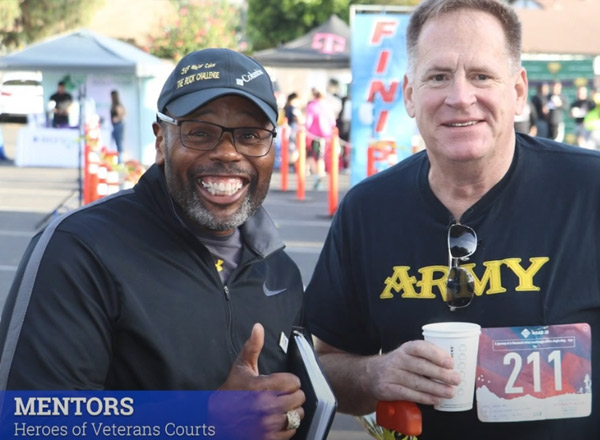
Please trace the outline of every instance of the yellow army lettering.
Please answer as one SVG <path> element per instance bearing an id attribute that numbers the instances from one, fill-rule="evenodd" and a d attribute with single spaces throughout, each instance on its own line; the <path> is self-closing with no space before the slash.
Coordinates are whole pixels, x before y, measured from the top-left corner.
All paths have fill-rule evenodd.
<path id="1" fill-rule="evenodd" d="M 380 299 L 393 299 L 394 293 L 401 294 L 401 298 L 424 299 L 432 299 L 437 298 L 433 291 L 435 287 L 445 300 L 446 292 L 446 280 L 448 273 L 448 266 L 435 265 L 422 268 L 418 270 L 421 276 L 420 280 L 410 274 L 410 266 L 394 266 L 392 275 L 384 280 L 385 287 L 380 295 Z M 469 271 L 474 277 L 474 283 L 475 295 L 480 296 L 484 293 L 489 295 L 507 292 L 502 284 L 501 269 L 502 265 L 506 266 L 518 277 L 519 283 L 515 291 L 537 291 L 541 289 L 534 284 L 534 277 L 545 263 L 549 261 L 549 257 L 533 257 L 529 259 L 530 265 L 526 270 L 521 264 L 522 258 L 512 258 L 484 262 L 485 272 L 480 280 L 473 271 L 475 264 L 460 265 Z"/>

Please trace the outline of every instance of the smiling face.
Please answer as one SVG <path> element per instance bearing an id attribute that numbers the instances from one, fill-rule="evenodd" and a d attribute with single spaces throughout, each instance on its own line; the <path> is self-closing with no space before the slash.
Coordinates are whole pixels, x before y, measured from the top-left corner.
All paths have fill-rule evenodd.
<path id="1" fill-rule="evenodd" d="M 414 72 L 405 78 L 403 87 L 405 105 L 409 116 L 415 117 L 432 161 L 464 161 L 484 159 L 493 162 L 495 156 L 511 151 L 514 146 L 513 116 L 521 112 L 527 93 L 527 82 L 525 70 L 511 64 L 504 32 L 498 20 L 488 13 L 463 9 L 431 19 L 424 25 L 418 40 Z"/>
<path id="2" fill-rule="evenodd" d="M 267 194 L 274 163 L 275 148 L 272 146 L 268 154 L 262 157 L 247 157 L 237 152 L 232 142 L 231 133 L 224 133 L 218 145 L 210 151 L 200 151 L 187 148 L 182 145 L 180 139 L 180 127 L 168 123 L 154 124 L 156 155 L 156 163 L 164 166 L 166 182 L 170 194 L 187 218 L 199 227 L 217 234 L 230 234 L 234 229 L 242 224 L 259 209 Z M 259 108 L 249 100 L 240 96 L 228 95 L 210 102 L 192 113 L 179 119 L 194 119 L 217 124 L 228 127 L 259 127 L 273 130 L 274 128 Z"/>

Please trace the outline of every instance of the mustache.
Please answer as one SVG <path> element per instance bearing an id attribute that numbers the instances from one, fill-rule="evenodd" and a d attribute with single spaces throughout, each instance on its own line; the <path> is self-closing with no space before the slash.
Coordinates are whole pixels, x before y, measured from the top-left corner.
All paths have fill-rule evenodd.
<path id="1" fill-rule="evenodd" d="M 224 174 L 241 175 L 248 175 L 252 177 L 256 174 L 254 170 L 250 169 L 246 169 L 235 164 L 217 163 L 208 166 L 198 166 L 191 171 L 195 174 L 208 175 L 213 174 L 220 175 Z"/>

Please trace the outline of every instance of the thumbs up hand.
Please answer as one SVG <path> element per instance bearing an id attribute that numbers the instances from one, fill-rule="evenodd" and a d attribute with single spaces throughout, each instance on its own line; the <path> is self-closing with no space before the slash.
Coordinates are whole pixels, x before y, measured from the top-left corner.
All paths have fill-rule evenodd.
<path id="1" fill-rule="evenodd" d="M 253 326 L 251 334 L 234 363 L 227 379 L 220 389 L 223 390 L 236 390 L 255 389 L 254 386 L 259 386 L 258 390 L 261 390 L 258 382 L 261 382 L 260 375 L 258 368 L 258 360 L 262 349 L 264 345 L 264 329 L 262 325 L 257 323 Z M 248 388 L 249 385 L 254 387 Z"/>
<path id="2" fill-rule="evenodd" d="M 253 326 L 251 334 L 245 343 L 240 353 L 234 362 L 225 383 L 220 387 L 218 391 L 231 390 L 263 391 L 265 393 L 258 393 L 253 401 L 251 413 L 256 417 L 257 413 L 261 413 L 260 422 L 255 423 L 260 423 L 265 439 L 290 439 L 295 433 L 297 429 L 290 429 L 287 412 L 294 411 L 303 419 L 304 411 L 301 406 L 305 400 L 304 392 L 300 388 L 300 379 L 293 374 L 284 372 L 267 375 L 261 375 L 258 368 L 258 360 L 264 344 L 265 331 L 262 325 L 258 323 Z"/>

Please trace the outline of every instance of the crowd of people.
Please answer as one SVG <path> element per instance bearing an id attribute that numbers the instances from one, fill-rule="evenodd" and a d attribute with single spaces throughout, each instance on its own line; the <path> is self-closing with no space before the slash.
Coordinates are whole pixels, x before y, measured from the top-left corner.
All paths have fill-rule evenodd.
<path id="1" fill-rule="evenodd" d="M 523 110 L 520 114 L 515 116 L 514 127 L 517 132 L 550 139 L 561 142 L 567 140 L 565 127 L 567 118 L 571 118 L 574 126 L 574 138 L 569 143 L 585 148 L 600 149 L 600 125 L 597 108 L 600 104 L 600 93 L 591 90 L 586 86 L 577 86 L 575 99 L 571 104 L 563 91 L 563 85 L 561 81 L 556 81 L 551 84 L 544 82 L 539 83 L 535 94 L 527 101 Z"/>
<path id="2" fill-rule="evenodd" d="M 296 142 L 298 130 L 301 126 L 306 127 L 306 149 L 307 171 L 313 178 L 313 189 L 318 191 L 329 168 L 329 154 L 335 127 L 342 145 L 348 145 L 350 133 L 351 103 L 348 94 L 341 97 L 337 80 L 332 79 L 324 90 L 317 88 L 312 88 L 308 102 L 303 107 L 298 92 L 293 92 L 288 95 L 281 114 L 290 128 L 288 137 L 290 154 L 289 165 L 295 164 L 298 157 L 298 151 Z M 347 148 L 341 147 L 341 168 L 349 167 Z"/>

